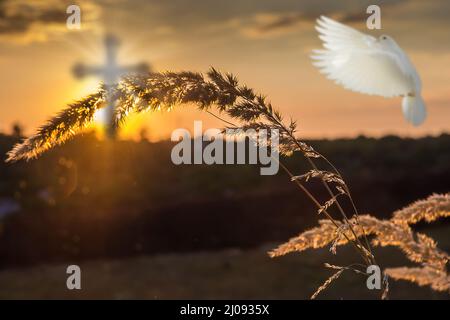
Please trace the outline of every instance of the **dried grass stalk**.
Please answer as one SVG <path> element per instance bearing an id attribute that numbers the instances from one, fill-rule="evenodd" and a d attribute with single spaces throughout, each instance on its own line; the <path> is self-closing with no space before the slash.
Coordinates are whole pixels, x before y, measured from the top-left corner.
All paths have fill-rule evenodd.
<path id="1" fill-rule="evenodd" d="M 298 181 L 294 181 L 317 206 L 320 213 L 324 213 L 329 220 L 334 220 L 327 210 L 334 204 L 338 207 L 344 220 L 348 220 L 337 198 L 339 194 L 346 194 L 352 203 L 357 216 L 356 209 L 348 189 L 338 171 L 334 172 L 328 172 L 318 169 L 312 159 L 317 158 L 322 158 L 329 163 L 327 159 L 317 152 L 310 146 L 295 137 L 296 127 L 296 122 L 292 120 L 285 124 L 281 115 L 264 96 L 257 94 L 251 89 L 244 85 L 239 85 L 236 77 L 230 74 L 223 74 L 212 68 L 205 76 L 201 74 L 192 72 L 183 72 L 175 73 L 171 72 L 125 77 L 116 88 L 109 88 L 108 93 L 108 98 L 118 102 L 115 114 L 115 125 L 119 126 L 131 112 L 142 112 L 148 110 L 169 110 L 177 104 L 194 104 L 204 111 L 214 107 L 240 122 L 239 126 L 229 123 L 236 129 L 243 129 L 253 127 L 258 129 L 270 127 L 279 131 L 279 152 L 288 155 L 299 150 L 308 160 L 312 168 L 310 175 L 320 178 L 331 199 L 323 205 Z M 9 160 L 29 159 L 64 141 L 74 134 L 91 121 L 98 102 L 93 98 L 76 104 L 64 111 L 45 126 L 39 130 L 37 134 L 14 148 L 10 153 Z M 366 254 L 371 248 L 365 248 L 358 238 L 350 224 L 350 228 L 353 238 L 348 240 L 353 242 L 354 246 L 368 264 L 374 256 Z M 338 195 L 329 187 L 328 183 L 338 183 Z M 104 92 L 100 92 L 92 97 L 104 97 Z M 289 175 L 294 176 L 288 171 Z"/>
<path id="2" fill-rule="evenodd" d="M 450 258 L 448 254 L 440 250 L 433 239 L 423 234 L 413 232 L 409 225 L 423 220 L 428 222 L 433 221 L 440 217 L 448 217 L 450 213 L 450 194 L 443 195 L 433 195 L 426 199 L 417 202 L 395 213 L 390 220 L 380 220 L 369 215 L 359 216 L 359 224 L 364 227 L 366 233 L 374 236 L 372 243 L 376 246 L 395 246 L 402 250 L 410 261 L 421 264 L 423 268 L 406 268 L 386 269 L 385 274 L 394 279 L 402 279 L 412 281 L 422 285 L 430 285 L 434 290 L 446 291 L 450 285 L 450 278 L 447 273 L 446 267 Z M 320 226 L 306 231 L 288 241 L 269 253 L 271 257 L 281 256 L 293 252 L 299 252 L 309 249 L 316 249 L 332 244 L 332 248 L 349 243 L 345 234 L 350 235 L 345 222 L 340 222 L 337 230 L 331 222 L 327 220 L 319 221 Z M 356 229 L 358 236 L 362 236 L 361 228 Z M 349 223 L 356 223 L 356 219 L 352 218 Z"/>
<path id="3" fill-rule="evenodd" d="M 14 162 L 22 159 L 27 160 L 33 159 L 57 145 L 61 144 L 88 126 L 92 122 L 95 112 L 103 106 L 105 93 L 101 89 L 99 92 L 88 96 L 76 102 L 71 104 L 64 110 L 51 119 L 47 123 L 37 130 L 36 134 L 15 145 L 13 149 L 7 153 L 7 162 Z"/>
<path id="4" fill-rule="evenodd" d="M 365 234 L 371 234 L 375 236 L 373 243 L 380 246 L 392 245 L 400 247 L 411 261 L 421 263 L 423 267 L 443 272 L 449 256 L 438 250 L 434 241 L 425 235 L 415 235 L 408 225 L 423 220 L 431 222 L 441 217 L 449 217 L 449 195 L 435 195 L 424 201 L 420 201 L 395 213 L 391 220 L 379 220 L 368 215 L 359 217 L 349 189 L 340 173 L 326 158 L 304 142 L 297 139 L 295 135 L 297 126 L 295 121 L 291 120 L 286 124 L 281 115 L 265 98 L 244 85 L 240 85 L 234 76 L 211 69 L 206 75 L 191 72 L 167 73 L 154 73 L 144 76 L 132 76 L 124 78 L 116 88 L 112 90 L 113 99 L 118 101 L 115 116 L 115 125 L 119 126 L 126 120 L 129 113 L 151 110 L 169 110 L 179 104 L 193 104 L 210 113 L 209 109 L 215 107 L 221 112 L 238 121 L 239 125 L 224 121 L 235 129 L 279 129 L 279 153 L 288 156 L 297 151 L 304 155 L 312 169 L 304 175 L 294 175 L 280 162 L 281 166 L 312 201 L 328 220 L 320 221 L 320 226 L 305 232 L 270 253 L 272 257 L 283 255 L 290 252 L 323 247 L 332 243 L 332 252 L 338 246 L 351 242 L 363 259 L 366 264 L 376 264 Z M 16 161 L 22 159 L 30 159 L 65 141 L 90 123 L 96 111 L 103 106 L 106 92 L 102 89 L 98 92 L 70 106 L 44 126 L 35 135 L 16 146 L 8 153 L 8 161 Z M 307 183 L 310 178 L 319 178 L 331 198 L 322 205 L 310 191 L 303 185 L 303 180 Z M 345 213 L 337 198 L 342 195 L 346 196 L 353 206 L 354 214 Z M 314 161 L 317 157 L 324 160 L 332 171 L 319 170 Z M 331 206 L 336 206 L 342 216 L 342 222 L 332 217 L 328 210 Z M 343 272 L 344 268 L 328 279 L 318 291 L 322 291 Z M 440 288 L 444 286 L 427 281 L 433 286 Z M 334 185 L 336 190 L 331 189 L 330 185 Z M 360 238 L 365 238 L 365 244 Z"/>
<path id="5" fill-rule="evenodd" d="M 341 274 L 346 270 L 342 268 L 336 272 L 323 283 L 314 293 L 311 297 L 310 299 L 312 300 L 317 298 L 318 295 L 323 291 L 328 288 L 331 283 L 339 278 Z"/>
<path id="6" fill-rule="evenodd" d="M 358 214 L 349 190 L 337 169 L 323 156 L 306 143 L 297 139 L 295 135 L 297 126 L 295 121 L 291 120 L 285 124 L 280 113 L 261 95 L 254 92 L 251 88 L 239 84 L 236 77 L 230 74 L 223 74 L 212 68 L 205 76 L 201 74 L 192 72 L 181 72 L 177 73 L 169 72 L 127 77 L 121 80 L 118 86 L 108 91 L 108 98 L 117 101 L 117 106 L 115 116 L 115 125 L 119 126 L 126 120 L 129 113 L 151 110 L 169 110 L 178 104 L 193 104 L 208 112 L 212 107 L 238 121 L 238 125 L 228 122 L 235 129 L 277 129 L 279 133 L 279 153 L 289 155 L 297 151 L 304 155 L 311 167 L 311 171 L 307 175 L 308 179 L 312 177 L 319 178 L 330 196 L 329 200 L 322 205 L 300 180 L 294 179 L 296 184 L 312 201 L 318 207 L 318 212 L 323 214 L 333 225 L 335 230 L 340 227 L 328 211 L 333 205 L 338 208 L 343 219 L 347 224 L 349 232 L 343 232 L 339 234 L 351 243 L 367 264 L 374 263 L 375 259 L 371 253 L 369 243 L 362 243 L 354 229 L 355 225 L 350 223 L 348 219 L 349 214 L 344 211 L 337 198 L 341 195 L 346 195 L 353 206 L 355 218 Z M 54 119 L 50 123 L 39 130 L 37 135 L 29 139 L 12 151 L 9 160 L 28 159 L 35 156 L 64 141 L 92 120 L 97 103 L 89 103 L 81 103 L 73 106 Z M 333 172 L 318 169 L 314 160 L 320 158 L 329 165 Z M 280 162 L 281 166 L 291 177 L 295 176 Z M 96 96 L 104 98 L 104 92 L 99 92 Z M 337 190 L 332 190 L 329 184 L 334 184 Z M 86 110 L 93 112 L 82 113 L 77 110 Z M 77 115 L 72 119 L 71 114 Z"/>
<path id="7" fill-rule="evenodd" d="M 450 217 L 450 194 L 442 194 L 444 195 L 435 194 L 424 200 L 419 200 L 408 206 L 398 211 L 394 212 L 393 216 L 391 220 L 393 223 L 400 224 L 406 224 L 410 225 L 423 221 L 430 223 L 440 218 Z"/>
<path id="8" fill-rule="evenodd" d="M 440 271 L 430 267 L 416 268 L 401 267 L 399 268 L 386 268 L 385 273 L 390 277 L 396 280 L 404 280 L 409 281 L 415 283 L 420 286 L 430 286 L 433 290 L 442 292 L 446 292 L 450 293 L 450 276 L 446 272 Z"/>

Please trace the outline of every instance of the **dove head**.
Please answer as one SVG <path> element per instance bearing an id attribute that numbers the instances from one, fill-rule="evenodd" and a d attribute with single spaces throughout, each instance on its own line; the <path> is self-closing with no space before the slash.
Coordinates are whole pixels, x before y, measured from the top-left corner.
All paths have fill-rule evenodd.
<path id="1" fill-rule="evenodd" d="M 384 46 L 388 47 L 397 46 L 397 44 L 393 38 L 387 35 L 381 35 L 379 38 L 379 42 Z"/>

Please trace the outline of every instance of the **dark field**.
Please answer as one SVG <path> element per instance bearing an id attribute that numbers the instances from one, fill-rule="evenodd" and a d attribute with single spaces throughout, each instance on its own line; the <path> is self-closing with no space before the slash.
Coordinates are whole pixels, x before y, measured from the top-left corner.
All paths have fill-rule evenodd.
<path id="1" fill-rule="evenodd" d="M 50 152 L 41 158 L 28 163 L 0 164 L 0 206 L 15 206 L 14 213 L 0 215 L 0 298 L 7 298 L 206 298 L 307 298 L 331 273 L 322 266 L 324 262 L 336 263 L 357 260 L 355 254 L 348 248 L 339 248 L 337 257 L 332 256 L 326 249 L 274 259 L 267 258 L 266 251 L 304 230 L 317 224 L 317 215 L 313 206 L 295 187 L 281 170 L 277 176 L 260 176 L 258 166 L 209 166 L 205 165 L 175 166 L 170 161 L 171 142 L 100 142 L 88 134 Z M 337 166 L 349 184 L 360 212 L 387 219 L 393 211 L 433 193 L 441 193 L 450 191 L 450 135 L 443 135 L 435 138 L 409 139 L 390 137 L 379 139 L 360 138 L 352 140 L 314 141 L 309 142 Z M 357 275 L 346 274 L 321 296 L 327 298 L 374 298 Z M 391 283 L 391 298 L 449 298 L 408 283 Z M 65 269 L 68 264 L 80 264 L 83 271 L 83 291 L 76 293 L 65 290 Z M 435 236 L 443 250 L 450 251 L 449 221 L 443 221 L 432 226 L 418 225 L 417 229 Z M 409 264 L 396 249 L 378 249 L 382 265 L 399 266 Z M 296 174 L 308 170 L 304 161 L 299 155 L 284 160 Z M 0 152 L 3 156 L 17 138 L 0 135 Z M 312 184 L 312 190 L 325 201 L 320 185 Z"/>
<path id="2" fill-rule="evenodd" d="M 122 259 L 87 261 L 81 263 L 82 275 L 82 290 L 68 291 L 65 285 L 67 264 L 57 265 L 43 265 L 0 272 L 0 299 L 34 299 L 38 298 L 51 299 L 309 299 L 311 295 L 333 272 L 323 267 L 324 262 L 343 265 L 358 258 L 350 248 L 341 248 L 334 258 L 327 249 L 306 252 L 274 259 L 268 258 L 266 251 L 273 248 L 275 244 L 256 249 L 246 250 L 230 249 L 222 251 L 144 256 Z M 318 297 L 322 299 L 380 299 L 380 291 L 370 292 L 365 285 L 365 279 L 352 273 L 345 273 Z M 389 299 L 449 299 L 448 294 L 435 292 L 427 287 L 419 287 L 408 282 L 397 282 L 391 281 Z M 409 263 L 397 249 L 383 249 L 376 251 L 377 257 L 383 265 L 401 266 Z M 440 248 L 450 250 L 449 227 L 439 227 L 425 232 L 439 240 Z"/>

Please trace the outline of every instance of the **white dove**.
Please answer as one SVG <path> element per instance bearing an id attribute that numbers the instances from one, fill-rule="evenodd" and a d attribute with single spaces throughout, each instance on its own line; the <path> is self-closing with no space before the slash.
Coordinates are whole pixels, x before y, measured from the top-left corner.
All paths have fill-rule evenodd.
<path id="1" fill-rule="evenodd" d="M 371 95 L 379 95 L 387 98 L 399 96 L 403 97 L 402 104 L 403 113 L 406 120 L 416 126 L 420 125 L 426 118 L 426 107 L 421 95 L 421 80 L 415 68 L 406 54 L 392 38 L 386 35 L 382 35 L 378 39 L 326 17 L 322 16 L 317 20 L 316 30 L 320 33 L 319 37 L 323 42 L 324 50 L 314 50 L 312 58 L 316 67 L 330 79 L 350 90 Z"/>

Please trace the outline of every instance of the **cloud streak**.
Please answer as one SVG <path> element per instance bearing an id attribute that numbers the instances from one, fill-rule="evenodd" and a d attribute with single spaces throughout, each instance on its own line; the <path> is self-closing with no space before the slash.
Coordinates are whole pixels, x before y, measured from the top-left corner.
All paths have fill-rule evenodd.
<path id="1" fill-rule="evenodd" d="M 66 9 L 73 2 L 66 0 L 50 0 L 46 1 L 32 0 L 0 0 L 0 40 L 10 40 L 18 42 L 24 42 L 45 41 L 58 34 L 64 33 L 69 31 L 66 27 L 66 20 L 67 18 Z M 83 28 L 91 30 L 93 26 L 92 22 L 99 16 L 99 8 L 93 1 L 77 1 L 82 9 Z"/>
<path id="2" fill-rule="evenodd" d="M 310 19 L 304 16 L 304 14 L 298 13 L 279 14 L 271 13 L 266 13 L 264 14 L 256 14 L 248 19 L 240 20 L 237 27 L 244 36 L 251 38 L 263 38 L 274 37 L 284 35 L 298 30 L 304 26 L 309 24 Z"/>
<path id="3" fill-rule="evenodd" d="M 369 16 L 365 11 L 370 2 L 360 2 L 351 6 L 348 4 L 353 1 L 341 1 L 339 4 L 322 8 L 317 5 L 306 5 L 287 12 L 275 12 L 273 11 L 261 13 L 256 13 L 251 15 L 229 20 L 228 25 L 238 29 L 242 35 L 251 38 L 269 38 L 288 35 L 294 32 L 299 32 L 306 28 L 311 29 L 317 18 L 321 15 L 326 15 L 347 24 L 360 23 L 364 23 Z M 392 8 L 411 1 L 412 0 L 394 0 L 388 1 L 369 1 L 375 2 L 382 7 L 383 12 L 387 8 Z"/>

